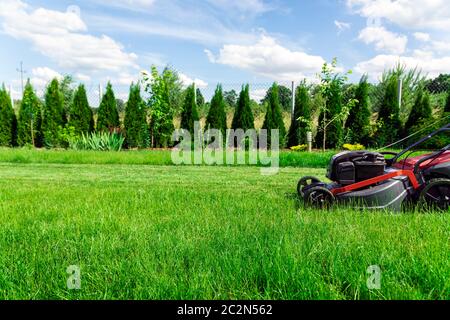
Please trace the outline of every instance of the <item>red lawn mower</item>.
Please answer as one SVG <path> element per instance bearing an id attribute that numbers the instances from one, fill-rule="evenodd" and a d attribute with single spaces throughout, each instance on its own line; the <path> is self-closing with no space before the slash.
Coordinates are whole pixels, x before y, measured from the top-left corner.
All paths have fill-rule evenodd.
<path id="1" fill-rule="evenodd" d="M 327 208 L 336 203 L 345 203 L 353 205 L 359 208 L 401 210 L 404 204 L 420 202 L 429 207 L 449 211 L 450 195 L 450 145 L 432 153 L 416 157 L 409 158 L 415 148 L 438 134 L 450 134 L 450 123 L 420 140 L 398 153 L 388 152 L 353 151 L 343 152 L 333 156 L 328 167 L 327 176 L 333 183 L 322 182 L 318 178 L 309 176 L 301 178 L 297 186 L 299 197 L 304 199 L 305 203 L 320 208 Z M 386 160 L 385 155 L 390 155 L 394 157 Z M 399 159 L 406 154 L 402 160 Z"/>

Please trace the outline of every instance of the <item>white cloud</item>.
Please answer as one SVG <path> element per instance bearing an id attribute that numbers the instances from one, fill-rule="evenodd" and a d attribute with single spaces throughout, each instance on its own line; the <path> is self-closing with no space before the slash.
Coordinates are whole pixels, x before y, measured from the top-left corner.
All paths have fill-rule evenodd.
<path id="1" fill-rule="evenodd" d="M 195 84 L 197 88 L 206 88 L 208 85 L 208 83 L 200 79 L 196 78 L 194 79 L 190 77 L 183 73 L 178 73 L 180 80 L 185 87 L 187 87 L 195 83 Z"/>
<path id="2" fill-rule="evenodd" d="M 394 54 L 401 54 L 405 52 L 408 39 L 406 36 L 397 34 L 389 31 L 382 27 L 367 27 L 360 31 L 358 39 L 362 41 L 367 44 L 375 44 L 376 50 Z"/>
<path id="3" fill-rule="evenodd" d="M 441 30 L 450 28 L 450 1 L 446 0 L 369 0 L 346 0 L 347 5 L 357 13 L 364 17 L 374 19 L 385 19 L 404 28 L 411 29 L 436 29 Z"/>
<path id="4" fill-rule="evenodd" d="M 259 103 L 259 102 L 265 98 L 267 91 L 267 89 L 256 89 L 254 90 L 250 90 L 250 98 L 254 100 Z"/>
<path id="5" fill-rule="evenodd" d="M 76 73 L 75 76 L 76 79 L 82 82 L 89 82 L 91 81 L 91 77 L 88 75 L 81 73 Z"/>
<path id="6" fill-rule="evenodd" d="M 412 35 L 414 35 L 415 39 L 422 42 L 426 42 L 430 41 L 430 35 L 428 33 L 420 32 L 416 32 Z"/>
<path id="7" fill-rule="evenodd" d="M 2 26 L 5 33 L 16 38 L 30 41 L 35 49 L 45 56 L 49 57 L 62 67 L 75 70 L 88 70 L 92 72 L 98 71 L 119 72 L 129 68 L 137 68 L 136 62 L 137 56 L 133 53 L 124 52 L 123 46 L 105 34 L 99 37 L 84 33 L 88 28 L 74 9 L 63 12 L 40 8 L 33 10 L 26 4 L 19 0 L 0 0 L 0 17 L 3 21 Z"/>
<path id="8" fill-rule="evenodd" d="M 33 85 L 37 88 L 44 88 L 49 82 L 55 78 L 59 79 L 60 81 L 63 77 L 61 74 L 54 70 L 50 68 L 46 67 L 40 67 L 36 68 L 33 68 L 31 74 L 32 72 L 32 76 L 30 80 Z"/>
<path id="9" fill-rule="evenodd" d="M 351 24 L 349 23 L 343 22 L 336 20 L 334 22 L 335 25 L 338 29 L 338 34 L 340 34 L 342 32 L 351 28 Z"/>
<path id="10" fill-rule="evenodd" d="M 280 81 L 293 80 L 297 80 L 309 77 L 320 71 L 322 66 L 325 61 L 322 57 L 311 55 L 301 51 L 292 51 L 282 46 L 272 37 L 265 35 L 261 35 L 260 39 L 254 45 L 224 45 L 217 56 L 213 54 L 208 50 L 205 51 L 211 63 L 218 63 L 250 71 L 256 74 Z"/>
<path id="11" fill-rule="evenodd" d="M 358 63 L 355 68 L 355 71 L 361 74 L 367 73 L 373 80 L 378 80 L 384 70 L 390 69 L 399 63 L 405 65 L 409 69 L 414 69 L 416 67 L 426 73 L 429 78 L 435 77 L 442 73 L 450 73 L 450 57 L 441 57 L 437 58 L 432 56 L 432 53 L 424 51 L 415 51 L 416 55 L 412 56 L 381 55 L 379 55 L 369 60 Z"/>

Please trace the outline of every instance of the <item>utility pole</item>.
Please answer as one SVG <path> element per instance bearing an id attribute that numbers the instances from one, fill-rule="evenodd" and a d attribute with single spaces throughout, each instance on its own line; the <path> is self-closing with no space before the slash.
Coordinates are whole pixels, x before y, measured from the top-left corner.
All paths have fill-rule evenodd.
<path id="1" fill-rule="evenodd" d="M 16 71 L 20 73 L 21 77 L 21 83 L 22 95 L 23 97 L 24 90 L 24 86 L 23 77 L 24 73 L 28 73 L 27 72 L 26 70 L 23 70 L 23 63 L 21 60 L 20 65 L 20 69 L 16 68 Z"/>

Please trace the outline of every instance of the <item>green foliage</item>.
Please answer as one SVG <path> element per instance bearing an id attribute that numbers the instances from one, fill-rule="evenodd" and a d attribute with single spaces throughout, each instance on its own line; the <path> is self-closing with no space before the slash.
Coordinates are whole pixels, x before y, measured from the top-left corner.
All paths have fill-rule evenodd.
<path id="1" fill-rule="evenodd" d="M 72 76 L 71 75 L 67 75 L 61 80 L 60 85 L 60 90 L 63 96 L 63 115 L 62 113 L 63 120 L 63 124 L 67 123 L 69 113 L 75 90 L 74 89 L 74 81 Z"/>
<path id="2" fill-rule="evenodd" d="M 428 92 L 424 92 L 424 90 L 422 87 L 417 90 L 417 95 L 415 103 L 412 109 L 407 121 L 405 125 L 405 130 L 408 135 L 414 133 L 413 128 L 419 124 L 427 121 L 432 118 L 432 112 L 430 104 L 430 98 Z"/>
<path id="3" fill-rule="evenodd" d="M 318 132 L 316 138 L 316 142 L 318 146 L 321 145 L 323 150 L 327 148 L 339 148 L 343 142 L 343 128 L 344 120 L 347 116 L 350 108 L 355 102 L 354 100 L 350 100 L 347 105 L 343 105 L 342 96 L 343 87 L 348 78 L 347 74 L 351 74 L 351 70 L 343 75 L 335 72 L 337 65 L 337 61 L 335 57 L 330 67 L 326 62 L 323 66 L 320 76 L 321 83 L 320 86 L 320 91 L 322 96 L 325 100 L 325 104 L 321 105 L 321 109 L 319 111 L 319 121 Z"/>
<path id="4" fill-rule="evenodd" d="M 169 68 L 165 68 L 163 72 L 160 75 L 156 67 L 152 65 L 151 70 L 151 74 L 143 73 L 143 80 L 145 84 L 145 90 L 150 96 L 147 104 L 150 110 L 150 126 L 152 138 L 152 147 L 167 147 L 171 142 L 171 137 L 174 130 L 173 118 L 176 111 L 176 105 L 171 104 L 172 99 L 176 100 L 178 96 L 178 84 L 179 82 L 177 74 Z"/>
<path id="5" fill-rule="evenodd" d="M 11 103 L 11 99 L 9 94 L 4 85 L 0 89 L 0 146 L 13 146 L 16 144 L 17 136 L 17 121 L 15 113 Z"/>
<path id="6" fill-rule="evenodd" d="M 181 114 L 181 121 L 180 128 L 189 131 L 192 135 L 194 132 L 194 123 L 199 120 L 199 118 L 195 98 L 195 94 L 194 85 L 190 85 L 186 90 L 185 100 Z"/>
<path id="7" fill-rule="evenodd" d="M 216 88 L 215 93 L 211 101 L 210 108 L 206 120 L 205 130 L 210 129 L 216 129 L 221 131 L 225 137 L 227 126 L 227 120 L 225 110 L 225 102 L 223 97 L 222 86 L 218 85 Z"/>
<path id="8" fill-rule="evenodd" d="M 150 143 L 149 128 L 147 121 L 147 110 L 145 104 L 142 99 L 140 93 L 140 86 L 132 84 L 130 88 L 129 96 L 125 111 L 124 126 L 126 134 L 126 143 L 129 148 L 144 148 L 148 147 Z"/>
<path id="9" fill-rule="evenodd" d="M 271 88 L 270 98 L 267 104 L 267 112 L 263 123 L 262 128 L 267 130 L 268 142 L 271 141 L 271 129 L 278 129 L 279 131 L 280 146 L 284 146 L 286 133 L 285 125 L 284 125 L 278 92 L 279 88 L 275 82 Z"/>
<path id="10" fill-rule="evenodd" d="M 352 143 L 360 142 L 366 145 L 369 141 L 370 129 L 370 121 L 371 113 L 369 105 L 369 85 L 367 81 L 367 76 L 363 76 L 361 79 L 359 84 L 355 90 L 354 96 L 355 102 L 352 109 L 349 111 L 349 115 L 346 121 L 347 136 L 347 140 Z"/>
<path id="11" fill-rule="evenodd" d="M 440 74 L 439 76 L 433 79 L 427 80 L 425 85 L 426 85 L 427 92 L 428 91 L 433 94 L 447 92 L 450 90 L 450 74 Z"/>
<path id="12" fill-rule="evenodd" d="M 43 107 L 42 114 L 42 124 L 43 142 L 46 147 L 56 147 L 60 146 L 60 142 L 58 138 L 59 132 L 59 127 L 63 127 L 65 123 L 63 105 L 64 101 L 64 97 L 59 88 L 59 83 L 57 79 L 53 79 L 47 88 L 45 95 L 45 103 Z"/>
<path id="13" fill-rule="evenodd" d="M 445 101 L 444 112 L 446 113 L 450 112 L 450 88 L 447 93 L 446 99 Z"/>
<path id="14" fill-rule="evenodd" d="M 385 103 L 385 96 L 389 86 L 393 86 L 391 82 L 394 77 L 397 81 L 397 89 L 399 79 L 402 79 L 402 99 L 399 111 L 399 118 L 401 123 L 405 123 L 408 117 L 415 100 L 415 93 L 418 88 L 423 85 L 425 79 L 420 70 L 416 68 L 412 69 L 407 69 L 405 65 L 398 64 L 393 68 L 385 71 L 382 75 L 380 83 L 375 88 L 372 93 L 371 98 L 374 98 L 370 101 L 372 102 L 373 112 L 380 112 L 380 111 Z"/>
<path id="15" fill-rule="evenodd" d="M 90 134 L 84 134 L 84 133 L 80 136 L 76 136 L 70 140 L 69 147 L 75 150 L 82 150 L 105 151 L 120 151 L 124 143 L 125 139 L 121 134 L 112 132 L 95 132 Z"/>
<path id="16" fill-rule="evenodd" d="M 118 112 L 117 108 L 117 104 L 113 90 L 110 82 L 108 82 L 105 93 L 102 98 L 98 111 L 97 126 L 97 131 L 108 131 L 110 132 L 115 130 L 120 127 L 120 121 Z"/>
<path id="17" fill-rule="evenodd" d="M 312 120 L 311 101 L 309 92 L 308 88 L 304 82 L 296 88 L 295 103 L 295 110 L 294 115 L 292 119 L 287 139 L 287 146 L 292 147 L 306 142 L 306 133 L 311 130 L 312 124 Z"/>
<path id="18" fill-rule="evenodd" d="M 278 99 L 282 110 L 287 111 L 291 111 L 292 107 L 292 93 L 291 89 L 281 85 L 279 85 L 278 88 Z M 262 104 L 267 103 L 269 103 L 271 98 L 272 89 L 269 89 L 261 102 Z"/>
<path id="19" fill-rule="evenodd" d="M 225 102 L 229 108 L 233 108 L 234 109 L 236 107 L 238 96 L 235 90 L 233 89 L 229 91 L 224 91 L 223 95 L 224 97 Z"/>
<path id="20" fill-rule="evenodd" d="M 83 133 L 90 133 L 92 130 L 92 126 L 93 118 L 92 111 L 89 106 L 85 88 L 84 85 L 80 85 L 76 90 L 69 110 L 69 126 L 73 127 L 77 135 L 81 135 Z"/>
<path id="21" fill-rule="evenodd" d="M 249 129 L 254 129 L 254 117 L 251 108 L 250 98 L 249 91 L 249 86 L 248 84 L 242 87 L 234 114 L 232 122 L 232 129 L 242 129 L 245 131 Z"/>
<path id="22" fill-rule="evenodd" d="M 29 80 L 28 80 L 24 89 L 24 92 L 18 115 L 17 142 L 19 146 L 32 145 L 38 147 L 42 146 L 42 136 L 41 127 L 42 123 L 41 108 L 41 104 L 35 93 L 35 92 Z"/>
<path id="23" fill-rule="evenodd" d="M 400 119 L 398 99 L 398 77 L 394 74 L 387 83 L 386 88 L 384 94 L 384 98 L 379 111 L 377 125 L 378 125 L 377 138 L 376 140 L 379 146 L 384 146 L 396 142 L 399 138 L 400 134 L 402 131 L 402 127 Z"/>

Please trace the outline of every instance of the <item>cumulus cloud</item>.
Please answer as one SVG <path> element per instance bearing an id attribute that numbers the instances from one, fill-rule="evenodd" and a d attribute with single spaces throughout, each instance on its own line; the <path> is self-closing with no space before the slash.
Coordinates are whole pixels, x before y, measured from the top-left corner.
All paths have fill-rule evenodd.
<path id="1" fill-rule="evenodd" d="M 261 35 L 260 39 L 255 44 L 249 45 L 238 45 L 232 44 L 228 45 L 224 45 L 216 57 L 210 50 L 205 50 L 206 55 L 211 63 L 216 63 L 247 70 L 256 74 L 279 81 L 296 80 L 305 78 L 309 78 L 319 72 L 325 60 L 321 56 L 310 55 L 301 51 L 292 51 L 282 46 L 272 37 L 265 35 Z"/>
<path id="2" fill-rule="evenodd" d="M 450 57 L 434 57 L 431 52 L 421 51 L 415 51 L 415 55 L 411 56 L 383 55 L 379 55 L 369 60 L 358 63 L 355 68 L 355 71 L 361 74 L 367 73 L 373 80 L 378 80 L 381 75 L 384 71 L 393 67 L 399 63 L 406 66 L 407 69 L 412 69 L 416 68 L 422 70 L 430 78 L 435 77 L 442 73 L 450 73 Z"/>
<path id="3" fill-rule="evenodd" d="M 55 61 L 59 66 L 70 69 L 79 70 L 118 72 L 130 68 L 137 68 L 137 55 L 133 53 L 126 53 L 120 43 L 105 35 L 98 37 L 86 33 L 87 27 L 76 10 L 68 10 L 64 12 L 40 8 L 32 10 L 26 3 L 19 0 L 0 0 L 0 15 L 3 32 L 15 38 L 29 41 L 37 51 Z"/>
<path id="4" fill-rule="evenodd" d="M 430 35 L 428 33 L 420 32 L 416 32 L 412 35 L 414 35 L 415 39 L 419 41 L 426 42 L 430 41 Z"/>
<path id="5" fill-rule="evenodd" d="M 347 0 L 346 3 L 353 11 L 364 17 L 374 19 L 385 19 L 404 28 L 411 29 L 436 29 L 441 30 L 450 28 L 450 1 L 446 0 L 384 0 Z"/>
<path id="6" fill-rule="evenodd" d="M 178 73 L 179 78 L 182 83 L 186 88 L 194 83 L 195 83 L 196 87 L 199 88 L 206 88 L 208 85 L 208 83 L 200 79 L 196 78 L 194 79 L 190 77 L 183 73 Z"/>
<path id="7" fill-rule="evenodd" d="M 38 88 L 42 88 L 46 86 L 49 82 L 55 78 L 59 79 L 60 81 L 63 77 L 61 74 L 54 70 L 50 68 L 46 67 L 38 67 L 32 69 L 32 76 L 30 80 L 33 85 Z"/>
<path id="8" fill-rule="evenodd" d="M 401 54 L 405 52 L 408 39 L 406 36 L 397 34 L 389 31 L 382 27 L 367 27 L 360 31 L 358 39 L 362 41 L 367 44 L 374 44 L 376 50 L 394 54 Z"/>

